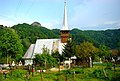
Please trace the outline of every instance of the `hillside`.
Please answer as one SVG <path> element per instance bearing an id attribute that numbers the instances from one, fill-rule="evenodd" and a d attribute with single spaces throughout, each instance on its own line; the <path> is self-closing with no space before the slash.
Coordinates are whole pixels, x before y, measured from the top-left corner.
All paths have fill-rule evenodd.
<path id="1" fill-rule="evenodd" d="M 12 27 L 12 29 L 14 29 L 19 36 L 21 40 L 24 47 L 24 51 L 26 51 L 30 45 L 31 43 L 35 43 L 36 41 L 36 39 L 46 39 L 55 38 L 59 38 L 59 35 L 56 35 L 55 33 L 48 29 L 44 27 L 40 26 L 38 26 L 40 27 L 31 25 L 24 23 L 23 24 L 19 24 Z"/>
<path id="2" fill-rule="evenodd" d="M 29 48 L 30 44 L 35 43 L 37 39 L 49 39 L 60 38 L 60 31 L 59 29 L 55 29 L 51 30 L 41 26 L 35 26 L 24 23 L 23 24 L 19 24 L 14 26 L 10 28 L 8 26 L 8 28 L 1 25 L 0 26 L 0 59 L 1 57 L 0 62 L 4 63 L 7 62 L 7 56 L 10 61 L 10 57 L 14 58 L 17 60 L 19 60 L 24 54 L 28 48 Z M 109 30 L 103 31 L 89 31 L 91 30 L 87 31 L 88 30 L 84 31 L 78 29 L 74 29 L 70 31 L 70 37 L 72 37 L 72 39 L 77 45 L 83 42 L 84 41 L 88 41 L 92 43 L 97 47 L 99 47 L 99 45 L 103 44 L 110 48 L 111 49 L 120 49 L 120 29 Z M 18 58 L 15 58 L 16 56 Z"/>
<path id="3" fill-rule="evenodd" d="M 113 49 L 117 48 L 118 44 L 120 41 L 120 29 L 109 30 L 101 31 L 94 31 L 90 30 L 86 31 L 82 31 L 78 29 L 73 29 L 71 32 L 72 37 L 77 44 L 81 43 L 79 42 L 88 41 L 93 42 L 96 46 L 100 46 L 98 45 L 103 44 L 107 46 L 112 49 Z"/>
<path id="4" fill-rule="evenodd" d="M 76 44 L 79 44 L 84 41 L 88 41 L 94 43 L 94 45 L 98 47 L 101 44 L 103 44 L 107 46 L 112 49 L 116 49 L 118 45 L 118 44 L 120 41 L 120 29 L 107 30 L 103 31 L 99 31 L 87 30 L 83 31 L 78 29 L 72 29 L 70 33 L 71 33 L 71 38 L 72 36 L 73 42 L 74 40 Z M 47 39 L 56 38 L 60 38 L 60 31 L 61 30 L 57 29 L 50 30 L 46 28 L 41 26 L 42 27 L 37 27 L 24 23 L 23 24 L 19 24 L 12 27 L 20 37 L 20 38 L 24 44 L 26 46 L 25 44 L 29 42 L 29 44 L 31 43 L 35 43 L 36 39 Z"/>

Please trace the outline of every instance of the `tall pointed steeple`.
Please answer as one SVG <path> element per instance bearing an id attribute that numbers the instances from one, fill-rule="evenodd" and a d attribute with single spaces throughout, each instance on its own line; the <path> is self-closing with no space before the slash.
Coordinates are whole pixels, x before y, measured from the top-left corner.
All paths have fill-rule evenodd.
<path id="1" fill-rule="evenodd" d="M 61 30 L 70 30 L 68 28 L 67 15 L 66 4 L 66 0 L 64 0 L 64 15 L 63 22 L 63 26 Z"/>
<path id="2" fill-rule="evenodd" d="M 60 29 L 61 35 L 61 42 L 63 43 L 67 43 L 67 41 L 69 38 L 70 30 L 69 32 L 67 20 L 67 15 L 66 4 L 66 0 L 64 0 L 64 13 L 63 22 L 63 26 L 61 30 Z"/>

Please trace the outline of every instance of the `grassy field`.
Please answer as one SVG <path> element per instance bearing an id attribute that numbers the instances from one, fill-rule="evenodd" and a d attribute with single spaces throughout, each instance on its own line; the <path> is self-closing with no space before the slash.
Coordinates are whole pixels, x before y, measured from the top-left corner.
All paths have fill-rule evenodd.
<path id="1" fill-rule="evenodd" d="M 28 80 L 26 78 L 26 74 L 27 76 L 28 72 L 27 70 L 17 69 L 13 70 L 6 75 L 6 77 L 5 79 L 5 75 L 1 74 L 0 75 L 0 81 L 116 81 L 120 81 L 120 66 L 117 66 L 114 72 L 113 66 L 112 68 L 111 68 L 105 65 L 94 65 L 93 68 L 78 68 L 78 67 L 70 69 L 71 70 L 66 70 L 59 72 L 61 73 L 57 72 L 52 72 L 48 70 L 47 72 L 41 74 L 36 72 L 35 71 L 32 77 L 32 72 L 29 77 L 28 75 Z"/>

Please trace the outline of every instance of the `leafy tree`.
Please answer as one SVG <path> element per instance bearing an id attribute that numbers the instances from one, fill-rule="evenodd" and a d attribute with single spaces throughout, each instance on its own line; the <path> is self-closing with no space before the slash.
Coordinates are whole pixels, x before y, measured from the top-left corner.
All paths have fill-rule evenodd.
<path id="1" fill-rule="evenodd" d="M 46 69 L 57 65 L 58 64 L 56 59 L 52 57 L 49 53 L 49 50 L 47 48 L 43 48 L 43 53 L 41 54 L 36 54 L 35 59 L 35 61 L 38 65 L 39 63 L 41 67 L 45 68 Z M 44 66 L 45 67 L 43 67 L 43 66 Z"/>
<path id="2" fill-rule="evenodd" d="M 82 43 L 78 46 L 77 45 L 76 53 L 77 51 L 77 56 L 80 57 L 89 57 L 94 55 L 92 54 L 94 54 L 99 51 L 98 50 L 92 43 L 86 42 L 84 42 Z"/>
<path id="3" fill-rule="evenodd" d="M 111 59 L 111 54 L 112 54 L 110 50 L 107 46 L 103 45 L 100 45 L 99 48 L 98 56 L 101 58 L 104 58 L 103 62 L 105 59 L 106 58 L 109 62 Z"/>
<path id="4" fill-rule="evenodd" d="M 13 59 L 18 61 L 22 56 L 23 52 L 23 50 L 21 42 L 18 36 L 14 31 L 15 30 L 13 30 L 9 28 L 7 28 L 6 31 L 7 32 L 3 34 L 0 38 L 1 39 L 0 42 L 0 49 L 2 52 L 2 54 L 3 56 L 8 58 L 8 56 L 11 60 L 10 61 Z"/>
<path id="5" fill-rule="evenodd" d="M 95 55 L 98 51 L 98 50 L 92 43 L 86 42 L 81 43 L 79 46 L 77 46 L 76 50 L 76 54 L 79 59 L 85 60 L 88 64 L 88 66 L 91 58 L 93 61 L 92 57 L 93 59 Z"/>
<path id="6" fill-rule="evenodd" d="M 98 55 L 101 59 L 103 56 L 107 57 L 111 56 L 111 54 L 110 50 L 107 46 L 103 45 L 100 45 L 99 47 L 99 51 Z"/>

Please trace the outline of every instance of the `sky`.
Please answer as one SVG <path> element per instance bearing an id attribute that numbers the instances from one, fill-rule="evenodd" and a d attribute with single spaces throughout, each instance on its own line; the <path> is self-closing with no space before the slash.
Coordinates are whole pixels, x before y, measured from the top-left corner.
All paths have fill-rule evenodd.
<path id="1" fill-rule="evenodd" d="M 0 25 L 8 26 L 12 27 L 11 26 L 24 23 L 32 24 L 34 22 L 39 22 L 43 26 L 50 29 L 56 29 L 54 28 L 60 29 L 62 28 L 63 22 L 64 0 L 0 0 Z M 81 30 L 98 30 L 115 29 L 119 29 L 120 27 L 120 0 L 66 0 L 67 9 L 68 25 L 70 30 L 74 28 L 77 28 Z"/>

